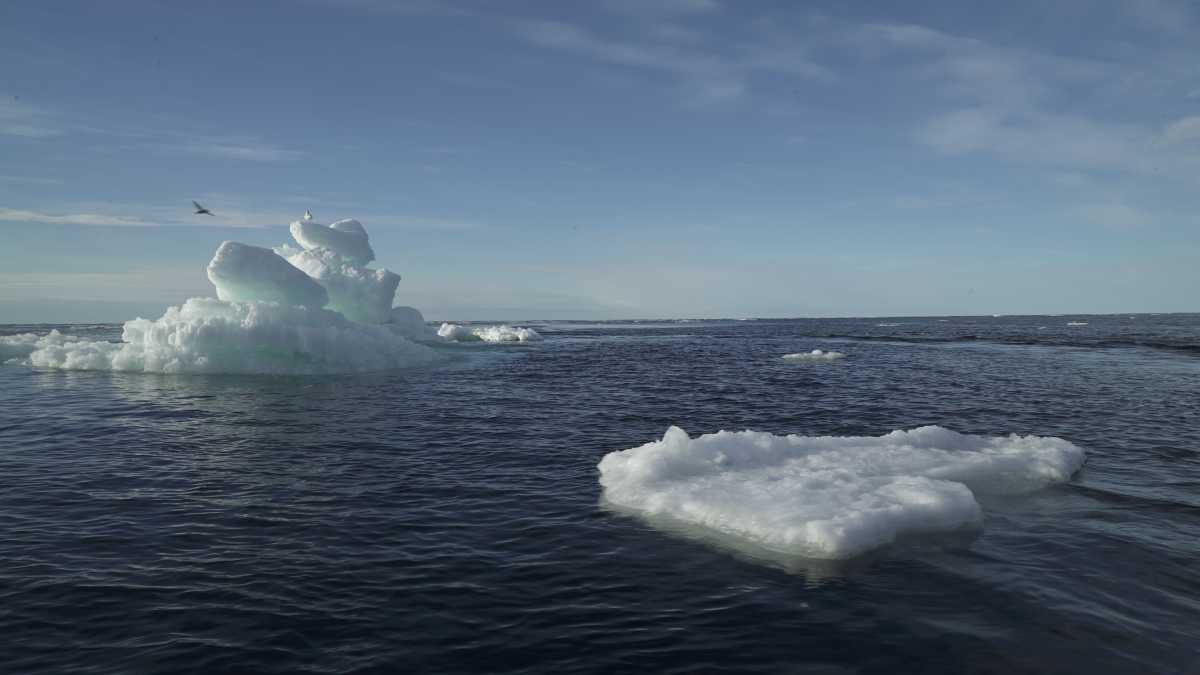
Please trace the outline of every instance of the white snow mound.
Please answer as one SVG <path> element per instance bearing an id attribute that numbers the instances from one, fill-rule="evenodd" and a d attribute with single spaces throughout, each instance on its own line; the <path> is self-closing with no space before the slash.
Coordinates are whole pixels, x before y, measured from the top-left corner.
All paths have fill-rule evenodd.
<path id="1" fill-rule="evenodd" d="M 807 558 L 846 559 L 887 544 L 904 534 L 952 531 L 980 523 L 983 514 L 974 494 L 1020 494 L 1068 480 L 1083 464 L 1084 450 L 1060 438 L 1031 436 L 988 437 L 962 434 L 934 425 L 877 437 L 841 437 L 779 436 L 756 431 L 722 432 L 690 438 L 685 431 L 672 425 L 661 440 L 606 455 L 598 465 L 604 498 L 610 505 L 656 521 L 696 528 L 733 544 Z"/>

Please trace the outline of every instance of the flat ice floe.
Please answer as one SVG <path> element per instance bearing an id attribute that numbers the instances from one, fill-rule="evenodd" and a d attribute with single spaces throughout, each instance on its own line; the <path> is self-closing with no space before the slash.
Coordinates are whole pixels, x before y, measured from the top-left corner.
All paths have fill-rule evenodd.
<path id="1" fill-rule="evenodd" d="M 815 349 L 809 352 L 803 352 L 786 354 L 781 358 L 796 361 L 828 361 L 840 359 L 845 357 L 844 353 L 833 351 L 824 351 L 819 349 Z"/>
<path id="2" fill-rule="evenodd" d="M 933 425 L 876 437 L 841 437 L 779 436 L 756 431 L 722 432 L 690 438 L 684 430 L 672 426 L 661 440 L 606 455 L 598 465 L 604 500 L 615 508 L 647 518 L 649 522 L 685 526 L 747 548 L 806 558 L 847 559 L 889 543 L 906 534 L 948 532 L 980 524 L 983 515 L 975 494 L 1022 494 L 1067 480 L 1083 465 L 1084 450 L 1061 438 L 1030 436 L 988 437 L 962 434 Z"/>
<path id="3" fill-rule="evenodd" d="M 490 343 L 539 341 L 543 338 L 534 329 L 503 325 L 477 326 L 472 327 L 449 323 L 443 323 L 438 331 L 438 335 L 447 340 L 457 342 L 477 342 L 481 341 Z"/>

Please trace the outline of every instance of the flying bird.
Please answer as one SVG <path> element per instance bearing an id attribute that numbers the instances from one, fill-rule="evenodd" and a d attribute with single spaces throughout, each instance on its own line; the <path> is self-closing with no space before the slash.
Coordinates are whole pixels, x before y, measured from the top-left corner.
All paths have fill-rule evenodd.
<path id="1" fill-rule="evenodd" d="M 211 211 L 206 208 L 202 206 L 197 202 L 193 200 L 193 204 L 196 210 L 194 214 L 196 215 L 205 214 L 212 216 L 214 215 Z"/>
<path id="2" fill-rule="evenodd" d="M 306 210 L 305 214 L 304 215 L 304 220 L 307 221 L 311 221 L 313 217 L 310 211 L 311 210 Z"/>

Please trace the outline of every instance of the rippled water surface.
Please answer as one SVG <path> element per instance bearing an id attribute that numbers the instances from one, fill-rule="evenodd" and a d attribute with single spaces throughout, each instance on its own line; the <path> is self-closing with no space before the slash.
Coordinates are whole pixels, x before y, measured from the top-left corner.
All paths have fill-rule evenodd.
<path id="1" fill-rule="evenodd" d="M 776 672 L 833 673 L 963 672 L 1165 673 L 1200 670 L 1200 315 L 534 324 L 544 343 L 452 349 L 450 364 L 438 368 L 343 377 L 176 376 L 0 368 L 0 669 L 11 673 L 222 672 Z M 871 435 L 930 423 L 979 434 L 1027 433 L 1065 437 L 1089 451 L 1086 465 L 1071 483 L 1023 497 L 982 498 L 986 522 L 975 536 L 907 542 L 846 563 L 759 559 L 652 527 L 601 507 L 596 464 L 605 453 L 658 439 L 670 423 L 696 433 L 748 428 L 777 433 Z M 830 363 L 788 363 L 780 355 L 820 348 L 845 352 L 848 358 Z M 79 326 L 60 330 L 118 339 L 120 326 Z M 26 332 L 31 327 L 0 326 L 0 333 Z"/>

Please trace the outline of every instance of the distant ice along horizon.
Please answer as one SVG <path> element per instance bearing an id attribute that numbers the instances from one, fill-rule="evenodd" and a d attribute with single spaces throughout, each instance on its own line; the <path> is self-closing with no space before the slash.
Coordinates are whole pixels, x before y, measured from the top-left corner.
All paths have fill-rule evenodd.
<path id="1" fill-rule="evenodd" d="M 432 364 L 444 356 L 432 347 L 457 342 L 524 342 L 541 338 L 533 329 L 506 326 L 454 327 L 433 331 L 418 308 L 392 305 L 401 277 L 386 269 L 368 268 L 375 256 L 365 227 L 355 219 L 341 219 L 328 226 L 315 222 L 308 211 L 304 220 L 292 222 L 289 229 L 299 249 L 285 243 L 273 250 L 232 241 L 222 242 L 208 265 L 207 274 L 216 291 L 217 298 L 192 298 L 155 320 L 137 319 L 125 322 L 120 343 L 68 336 L 55 330 L 45 335 L 28 333 L 0 338 L 0 362 L 48 368 L 183 373 L 233 373 L 308 374 L 386 370 Z"/>

